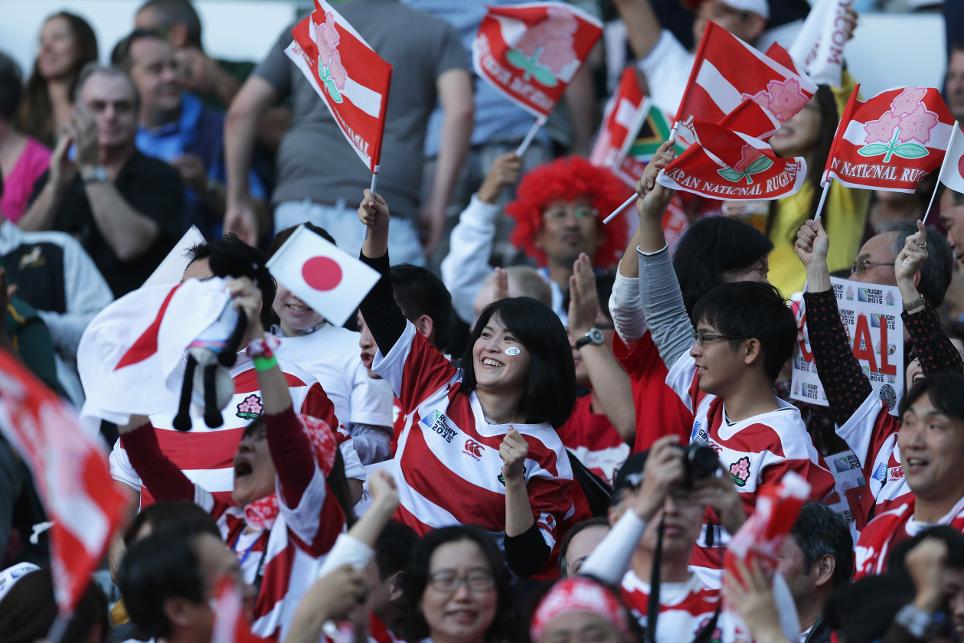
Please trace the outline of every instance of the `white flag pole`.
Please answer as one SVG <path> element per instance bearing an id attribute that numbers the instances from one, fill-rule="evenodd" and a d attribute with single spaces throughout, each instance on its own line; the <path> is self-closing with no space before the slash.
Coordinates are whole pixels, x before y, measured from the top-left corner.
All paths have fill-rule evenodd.
<path id="1" fill-rule="evenodd" d="M 634 193 L 603 220 L 603 225 L 607 224 L 614 219 L 627 208 L 635 202 L 639 196 L 638 193 Z M 675 124 L 671 130 L 668 140 L 670 143 L 675 142 L 676 133 L 678 124 Z"/>
<path id="2" fill-rule="evenodd" d="M 373 171 L 370 184 L 370 192 L 374 195 L 376 191 L 377 178 L 379 166 L 376 166 L 375 172 Z"/>
<path id="3" fill-rule="evenodd" d="M 820 221 L 821 219 L 822 211 L 826 201 L 832 181 L 832 178 L 828 177 L 828 180 L 823 185 L 823 189 L 814 217 L 814 221 Z"/>
<path id="4" fill-rule="evenodd" d="M 525 153 L 540 128 L 545 124 L 546 120 L 544 117 L 539 117 L 532 126 L 516 150 L 516 156 L 522 157 Z"/>
<path id="5" fill-rule="evenodd" d="M 923 223 L 926 224 L 929 214 L 934 202 L 936 195 L 939 190 L 942 178 L 950 155 L 949 152 L 954 148 L 955 140 L 959 133 L 960 126 L 959 122 L 955 122 L 953 128 L 938 175 L 933 192 L 923 218 Z"/>

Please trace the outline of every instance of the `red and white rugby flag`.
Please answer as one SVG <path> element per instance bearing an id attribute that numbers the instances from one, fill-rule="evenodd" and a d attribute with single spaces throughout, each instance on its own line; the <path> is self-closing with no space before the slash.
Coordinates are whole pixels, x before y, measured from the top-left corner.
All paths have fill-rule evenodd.
<path id="1" fill-rule="evenodd" d="M 955 121 L 937 89 L 922 87 L 906 87 L 885 91 L 865 101 L 857 99 L 859 88 L 858 84 L 854 89 L 837 129 L 823 176 L 824 183 L 832 177 L 849 187 L 913 193 L 921 179 L 941 166 Z"/>
<path id="2" fill-rule="evenodd" d="M 315 0 L 315 10 L 292 29 L 293 41 L 284 52 L 302 72 L 326 105 L 351 146 L 370 170 L 377 175 L 391 78 L 391 65 L 382 59 L 346 20 L 325 0 Z"/>
<path id="3" fill-rule="evenodd" d="M 17 450 L 31 470 L 35 484 L 47 513 L 52 521 L 52 568 L 56 603 L 62 613 L 70 612 L 90 581 L 90 575 L 100 561 L 125 509 L 125 498 L 115 490 L 106 459 L 97 440 L 83 431 L 72 411 L 9 353 L 0 350 L 0 432 Z"/>
<path id="4" fill-rule="evenodd" d="M 509 7 L 489 7 L 473 43 L 473 62 L 476 73 L 520 106 L 533 114 L 542 122 L 546 119 L 603 32 L 601 23 L 590 15 L 571 6 L 557 2 L 540 2 Z"/>
<path id="5" fill-rule="evenodd" d="M 689 192 L 716 200 L 771 200 L 791 195 L 801 187 L 806 174 L 806 163 L 802 157 L 784 159 L 777 157 L 770 146 L 761 140 L 729 130 L 721 125 L 696 122 L 691 130 L 697 135 L 696 143 L 685 151 L 658 175 L 657 181 L 665 187 Z"/>
<path id="6" fill-rule="evenodd" d="M 612 169 L 621 153 L 629 142 L 628 138 L 636 132 L 641 112 L 649 110 L 642 88 L 639 82 L 638 71 L 633 67 L 628 67 L 623 72 L 617 90 L 607 103 L 601 127 L 589 159 L 593 165 Z M 644 112 L 641 118 L 645 118 Z"/>
<path id="7" fill-rule="evenodd" d="M 689 80 L 675 118 L 679 140 L 687 145 L 692 144 L 691 122 L 698 121 L 709 123 L 719 123 L 745 100 L 752 100 L 768 110 L 782 123 L 790 118 L 806 105 L 818 88 L 812 81 L 757 50 L 710 21 L 701 39 Z"/>
<path id="8" fill-rule="evenodd" d="M 211 637 L 211 643 L 256 643 L 269 640 L 260 638 L 251 632 L 249 623 L 245 617 L 241 592 L 238 587 L 238 581 L 230 576 L 224 576 L 218 580 L 215 589 L 213 612 L 214 618 Z"/>
<path id="9" fill-rule="evenodd" d="M 335 325 L 342 325 L 357 308 L 367 294 L 379 279 L 378 273 L 303 226 L 299 226 L 267 263 L 268 269 L 276 279 L 309 306 Z"/>

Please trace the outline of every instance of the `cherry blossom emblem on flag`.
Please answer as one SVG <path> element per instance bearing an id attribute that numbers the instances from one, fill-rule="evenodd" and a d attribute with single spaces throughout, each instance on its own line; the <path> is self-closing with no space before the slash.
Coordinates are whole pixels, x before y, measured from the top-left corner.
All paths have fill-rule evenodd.
<path id="1" fill-rule="evenodd" d="M 473 61 L 476 72 L 510 99 L 540 119 L 547 117 L 602 34 L 602 26 L 596 19 L 573 7 L 557 2 L 543 2 L 507 7 L 489 7 L 473 44 Z"/>
<path id="2" fill-rule="evenodd" d="M 954 124 L 954 118 L 936 89 L 924 87 L 906 87 L 886 91 L 865 101 L 857 99 L 858 86 L 851 96 L 836 134 L 825 170 L 824 180 L 832 177 L 851 187 L 912 193 L 924 177 L 941 166 Z"/>
<path id="3" fill-rule="evenodd" d="M 305 303 L 333 324 L 342 325 L 355 310 L 379 278 L 376 271 L 344 252 L 303 226 L 299 226 L 267 263 L 268 269 L 275 278 Z"/>

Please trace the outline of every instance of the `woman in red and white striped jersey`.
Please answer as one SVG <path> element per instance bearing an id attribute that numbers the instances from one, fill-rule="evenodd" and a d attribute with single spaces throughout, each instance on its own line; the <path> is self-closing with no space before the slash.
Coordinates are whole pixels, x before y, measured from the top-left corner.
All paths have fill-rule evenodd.
<path id="1" fill-rule="evenodd" d="M 530 298 L 509 298 L 493 303 L 480 313 L 459 370 L 404 318 L 393 298 L 387 242 L 390 211 L 384 200 L 366 190 L 358 216 L 368 228 L 360 258 L 383 276 L 361 304 L 361 311 L 378 347 L 372 370 L 391 383 L 405 413 L 411 418 L 401 434 L 393 466 L 401 503 L 398 518 L 421 534 L 449 524 L 475 524 L 490 532 L 504 547 L 509 567 L 520 576 L 531 576 L 547 568 L 557 549 L 559 524 L 572 513 L 573 476 L 568 457 L 555 429 L 570 415 L 575 396 L 574 365 L 565 328 L 550 309 Z"/>

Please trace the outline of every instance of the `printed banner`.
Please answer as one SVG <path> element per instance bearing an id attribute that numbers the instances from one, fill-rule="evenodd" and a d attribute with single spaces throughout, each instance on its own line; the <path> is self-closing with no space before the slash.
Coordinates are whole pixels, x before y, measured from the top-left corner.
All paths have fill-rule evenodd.
<path id="1" fill-rule="evenodd" d="M 347 140 L 359 157 L 374 174 L 378 169 L 392 70 L 391 66 L 379 56 L 353 27 L 326 0 L 315 0 L 315 8 L 311 14 L 296 24 L 292 31 L 293 41 L 284 52 L 302 72 L 327 107 Z"/>
<path id="2" fill-rule="evenodd" d="M 857 99 L 859 88 L 858 84 L 852 93 L 839 124 L 823 176 L 824 182 L 833 177 L 848 187 L 913 193 L 922 179 L 941 166 L 954 124 L 954 119 L 937 89 L 924 87 L 906 87 L 885 91 L 865 101 Z"/>
<path id="3" fill-rule="evenodd" d="M 832 277 L 831 281 L 843 324 L 854 354 L 877 395 L 890 409 L 891 414 L 895 415 L 904 390 L 904 333 L 901 315 L 903 306 L 898 287 L 865 283 Z M 795 349 L 792 364 L 791 399 L 828 407 L 828 402 L 815 365 L 805 324 L 806 309 L 802 306 L 797 318 L 803 334 Z"/>
<path id="4" fill-rule="evenodd" d="M 489 7 L 473 43 L 473 62 L 476 73 L 517 104 L 540 119 L 546 119 L 603 33 L 601 22 L 582 11 L 560 2 L 543 2 L 506 7 Z"/>
<path id="5" fill-rule="evenodd" d="M 841 72 L 844 59 L 844 47 L 849 38 L 849 20 L 846 12 L 853 4 L 852 0 L 817 0 L 808 15 L 790 48 L 790 55 L 804 72 L 817 83 L 839 87 L 841 83 Z"/>

